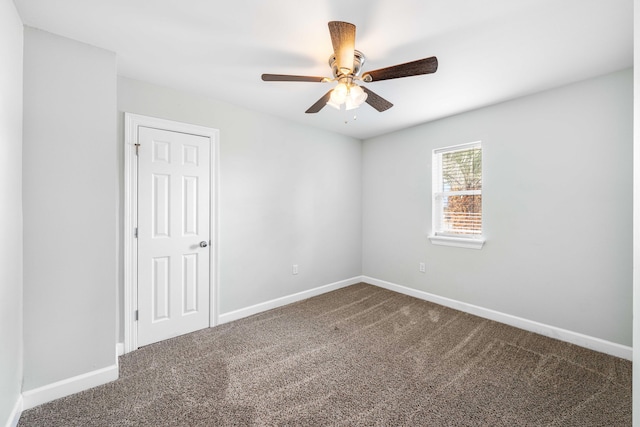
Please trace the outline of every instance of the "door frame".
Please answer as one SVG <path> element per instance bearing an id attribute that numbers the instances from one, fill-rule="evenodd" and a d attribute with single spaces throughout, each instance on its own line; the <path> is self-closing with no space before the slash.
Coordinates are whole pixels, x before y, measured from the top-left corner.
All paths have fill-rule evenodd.
<path id="1" fill-rule="evenodd" d="M 124 212 L 123 236 L 124 256 L 124 304 L 122 316 L 124 327 L 124 354 L 138 349 L 138 323 L 136 319 L 136 312 L 138 308 L 138 242 L 134 231 L 138 226 L 138 165 L 136 151 L 140 126 L 206 137 L 210 140 L 211 147 L 210 172 L 210 260 L 209 283 L 210 292 L 209 307 L 209 328 L 218 324 L 218 273 L 217 256 L 218 252 L 217 201 L 217 185 L 219 138 L 219 130 L 211 128 L 131 113 L 124 112 Z"/>

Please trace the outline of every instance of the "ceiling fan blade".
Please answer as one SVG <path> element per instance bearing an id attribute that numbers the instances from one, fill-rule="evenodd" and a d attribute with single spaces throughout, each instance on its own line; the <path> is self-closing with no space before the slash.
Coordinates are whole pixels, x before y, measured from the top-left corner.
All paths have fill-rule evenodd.
<path id="1" fill-rule="evenodd" d="M 367 103 L 377 110 L 377 111 L 382 112 L 387 110 L 393 106 L 393 104 L 385 99 L 381 97 L 367 88 L 363 86 L 361 86 L 367 95 L 366 103 Z"/>
<path id="2" fill-rule="evenodd" d="M 302 76 L 292 75 L 270 74 L 262 74 L 261 78 L 264 81 L 278 81 L 301 82 L 321 82 L 325 81 L 325 77 Z"/>
<path id="3" fill-rule="evenodd" d="M 307 113 L 316 113 L 320 111 L 326 104 L 327 102 L 330 98 L 331 93 L 333 89 L 328 92 L 321 98 L 304 112 Z"/>
<path id="4" fill-rule="evenodd" d="M 354 24 L 340 21 L 330 21 L 328 24 L 332 43 L 339 71 L 343 74 L 350 74 L 354 68 L 355 38 L 356 28 Z"/>
<path id="5" fill-rule="evenodd" d="M 432 73 L 436 72 L 438 65 L 437 59 L 435 56 L 406 63 L 380 69 L 372 71 L 366 72 L 363 78 L 368 82 L 367 75 L 371 76 L 371 81 L 376 81 L 399 78 Z"/>

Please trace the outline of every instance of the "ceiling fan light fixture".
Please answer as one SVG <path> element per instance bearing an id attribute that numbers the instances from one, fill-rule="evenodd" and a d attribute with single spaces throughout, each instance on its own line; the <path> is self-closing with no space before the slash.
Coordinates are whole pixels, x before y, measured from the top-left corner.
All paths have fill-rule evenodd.
<path id="1" fill-rule="evenodd" d="M 351 110 L 357 108 L 366 101 L 368 95 L 364 91 L 359 85 L 354 85 L 350 86 L 348 95 L 345 101 L 345 106 L 346 110 Z"/>
<path id="2" fill-rule="evenodd" d="M 365 102 L 368 96 L 360 86 L 355 84 L 351 86 L 349 93 L 349 97 L 352 101 L 354 103 L 358 106 Z"/>
<path id="3" fill-rule="evenodd" d="M 341 108 L 342 104 L 345 104 L 345 109 L 349 110 L 357 108 L 366 101 L 368 95 L 364 91 L 359 85 L 347 83 L 339 83 L 331 93 L 329 99 L 326 104 L 334 108 L 339 109 Z"/>
<path id="4" fill-rule="evenodd" d="M 334 102 L 331 98 L 326 102 L 326 106 L 327 105 L 339 110 L 341 108 L 341 104 Z"/>
<path id="5" fill-rule="evenodd" d="M 330 95 L 330 97 L 326 104 L 340 110 L 342 104 L 344 104 L 349 92 L 347 85 L 343 83 L 339 83 L 333 90 Z"/>
<path id="6" fill-rule="evenodd" d="M 355 104 L 350 98 L 347 98 L 346 102 L 345 100 L 345 109 L 347 110 L 351 110 L 355 109 L 359 107 L 359 105 Z"/>
<path id="7" fill-rule="evenodd" d="M 334 89 L 332 93 L 332 99 L 336 102 L 340 104 L 344 103 L 346 99 L 349 94 L 349 90 L 348 86 L 344 83 L 339 83 Z"/>

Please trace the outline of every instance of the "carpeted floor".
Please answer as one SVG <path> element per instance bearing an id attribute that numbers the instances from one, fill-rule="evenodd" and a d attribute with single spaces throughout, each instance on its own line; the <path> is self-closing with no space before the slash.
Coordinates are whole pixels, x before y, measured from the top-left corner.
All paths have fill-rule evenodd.
<path id="1" fill-rule="evenodd" d="M 254 316 L 145 347 L 120 358 L 120 377 L 117 381 L 25 411 L 18 426 L 294 426 L 631 426 L 631 362 L 592 351 L 365 284 L 359 284 Z"/>

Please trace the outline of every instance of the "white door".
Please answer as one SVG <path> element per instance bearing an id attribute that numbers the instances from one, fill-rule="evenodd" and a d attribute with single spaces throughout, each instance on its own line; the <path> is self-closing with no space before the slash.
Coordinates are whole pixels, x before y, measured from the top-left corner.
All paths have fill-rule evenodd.
<path id="1" fill-rule="evenodd" d="M 210 315 L 209 255 L 210 239 L 210 139 L 206 137 L 140 126 L 138 137 L 138 243 L 138 347 L 208 327 Z"/>

